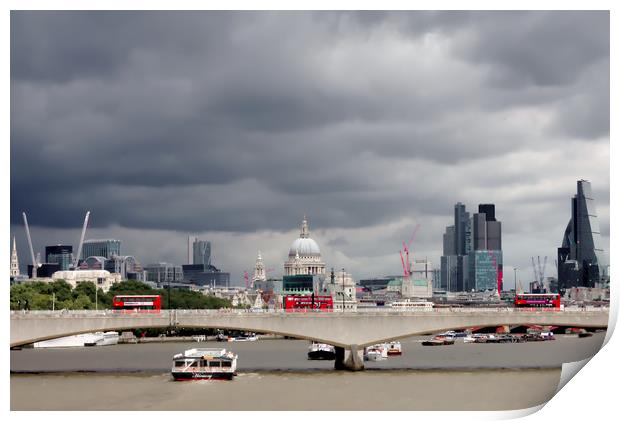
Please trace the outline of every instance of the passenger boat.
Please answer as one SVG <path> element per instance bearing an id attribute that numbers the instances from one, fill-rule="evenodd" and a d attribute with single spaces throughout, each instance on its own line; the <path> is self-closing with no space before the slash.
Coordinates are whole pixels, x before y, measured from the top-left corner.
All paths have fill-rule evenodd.
<path id="1" fill-rule="evenodd" d="M 176 380 L 203 380 L 214 379 L 231 380 L 236 375 L 237 359 L 237 355 L 225 349 L 207 348 L 193 348 L 173 356 L 173 366 L 171 371 L 172 377 Z"/>
<path id="2" fill-rule="evenodd" d="M 334 360 L 336 355 L 334 346 L 328 344 L 313 342 L 310 346 L 308 350 L 308 355 L 307 353 L 308 360 Z"/>
<path id="3" fill-rule="evenodd" d="M 391 341 L 393 342 L 386 343 L 385 346 L 387 349 L 387 355 L 390 356 L 395 356 L 402 355 L 402 347 L 400 342 L 396 341 Z"/>

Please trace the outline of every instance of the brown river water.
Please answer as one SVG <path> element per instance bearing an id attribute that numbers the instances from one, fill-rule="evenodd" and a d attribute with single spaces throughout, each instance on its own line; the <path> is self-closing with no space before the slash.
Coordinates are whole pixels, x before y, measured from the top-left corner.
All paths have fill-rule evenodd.
<path id="1" fill-rule="evenodd" d="M 308 342 L 298 340 L 268 339 L 255 342 L 223 343 L 157 343 L 81 348 L 49 349 L 26 349 L 11 352 L 11 410 L 493 410 L 520 409 L 539 405 L 554 396 L 560 377 L 562 363 L 581 360 L 591 356 L 599 350 L 605 335 L 602 331 L 589 339 L 558 335 L 555 341 L 518 344 L 457 344 L 443 347 L 423 347 L 420 343 L 421 337 L 402 339 L 403 355 L 379 362 L 365 362 L 366 370 L 361 372 L 333 371 L 333 361 L 308 361 L 306 357 Z M 169 373 L 172 355 L 192 347 L 225 347 L 239 354 L 238 376 L 232 381 L 173 382 Z"/>

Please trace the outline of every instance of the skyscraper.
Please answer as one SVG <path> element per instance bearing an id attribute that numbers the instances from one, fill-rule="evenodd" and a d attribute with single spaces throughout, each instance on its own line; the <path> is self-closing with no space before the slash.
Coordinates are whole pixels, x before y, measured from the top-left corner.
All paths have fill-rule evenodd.
<path id="1" fill-rule="evenodd" d="M 45 263 L 55 263 L 59 264 L 60 270 L 69 270 L 72 264 L 73 255 L 72 254 L 73 249 L 71 245 L 58 245 L 54 246 L 45 246 Z"/>
<path id="2" fill-rule="evenodd" d="M 565 230 L 562 242 L 562 246 L 558 248 L 558 286 L 561 291 L 573 287 L 590 287 L 603 286 L 608 278 L 608 268 L 606 256 L 601 244 L 600 229 L 590 182 L 586 180 L 577 180 L 577 194 L 571 199 L 571 217 Z"/>
<path id="3" fill-rule="evenodd" d="M 196 265 L 200 264 L 201 265 L 207 266 L 211 265 L 211 245 L 210 241 L 199 240 L 198 238 L 195 238 L 193 244 L 193 264 Z"/>
<path id="4" fill-rule="evenodd" d="M 94 256 L 99 256 L 108 259 L 112 258 L 113 256 L 117 256 L 121 255 L 120 250 L 121 244 L 121 240 L 109 239 L 92 239 L 84 241 L 83 246 L 81 259 L 83 260 L 89 257 Z"/>
<path id="5" fill-rule="evenodd" d="M 454 292 L 475 290 L 479 291 L 501 289 L 503 266 L 501 239 L 501 222 L 495 219 L 495 204 L 480 204 L 478 213 L 469 216 L 464 204 L 460 203 L 455 204 L 454 219 L 454 225 L 447 227 L 443 237 L 443 255 L 441 259 L 441 280 L 439 284 L 441 289 Z"/>

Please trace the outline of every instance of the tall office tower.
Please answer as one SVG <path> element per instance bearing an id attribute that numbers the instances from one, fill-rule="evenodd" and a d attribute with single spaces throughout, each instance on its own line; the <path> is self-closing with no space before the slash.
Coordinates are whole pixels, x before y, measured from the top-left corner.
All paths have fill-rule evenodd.
<path id="1" fill-rule="evenodd" d="M 89 257 L 94 256 L 103 257 L 110 260 L 114 256 L 120 256 L 121 241 L 113 239 L 91 239 L 84 241 L 82 250 L 82 254 L 81 259 L 83 260 Z"/>
<path id="2" fill-rule="evenodd" d="M 466 239 L 467 237 L 469 214 L 466 210 L 465 205 L 459 202 L 455 205 L 454 214 L 455 240 L 456 248 L 456 255 L 462 255 L 466 254 L 467 241 Z"/>
<path id="3" fill-rule="evenodd" d="M 198 240 L 198 238 L 195 238 L 193 244 L 193 265 L 203 265 L 207 267 L 211 265 L 211 243 L 208 241 Z"/>
<path id="4" fill-rule="evenodd" d="M 15 236 L 13 239 L 13 244 L 11 256 L 10 275 L 11 278 L 19 276 L 20 274 L 18 258 L 17 254 Z"/>
<path id="5" fill-rule="evenodd" d="M 54 246 L 45 246 L 45 263 L 55 263 L 59 264 L 59 270 L 69 270 L 72 264 L 73 255 L 72 254 L 73 249 L 71 245 L 58 245 Z"/>
<path id="6" fill-rule="evenodd" d="M 469 219 L 469 215 L 464 204 L 458 202 L 454 208 L 454 225 L 447 227 L 443 237 L 443 255 L 441 258 L 441 279 L 439 284 L 441 289 L 452 292 L 463 291 L 467 289 L 469 274 L 467 269 L 468 253 L 471 247 L 471 225 Z"/>
<path id="7" fill-rule="evenodd" d="M 479 291 L 490 290 L 502 290 L 503 274 L 503 256 L 501 244 L 501 222 L 496 220 L 495 215 L 495 208 L 494 204 L 480 204 L 478 213 L 474 214 L 471 219 L 473 243 L 473 247 L 469 254 L 469 279 L 468 288 Z"/>
<path id="8" fill-rule="evenodd" d="M 577 185 L 577 194 L 571 199 L 571 217 L 564 234 L 562 245 L 558 250 L 558 286 L 561 291 L 573 287 L 589 287 L 604 286 L 608 280 L 608 264 L 606 256 L 601 244 L 600 229 L 590 182 L 585 180 L 578 180 Z"/>
<path id="9" fill-rule="evenodd" d="M 478 213 L 474 214 L 470 217 L 464 204 L 460 203 L 455 204 L 454 215 L 454 225 L 447 227 L 443 237 L 443 255 L 441 259 L 441 278 L 439 285 L 441 289 L 452 292 L 478 290 L 491 290 L 501 288 L 503 269 L 501 239 L 501 222 L 496 220 L 494 204 L 480 204 Z"/>

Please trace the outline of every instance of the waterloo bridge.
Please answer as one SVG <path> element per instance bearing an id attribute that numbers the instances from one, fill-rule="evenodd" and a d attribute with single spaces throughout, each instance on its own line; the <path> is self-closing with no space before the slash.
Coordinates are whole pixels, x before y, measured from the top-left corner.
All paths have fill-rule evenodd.
<path id="1" fill-rule="evenodd" d="M 211 328 L 277 334 L 335 345 L 337 351 L 336 368 L 355 370 L 363 369 L 362 353 L 365 346 L 412 336 L 434 333 L 439 331 L 496 326 L 528 326 L 535 325 L 561 327 L 606 328 L 609 316 L 608 308 L 550 310 L 546 309 L 481 308 L 447 308 L 427 310 L 396 310 L 392 309 L 360 310 L 353 312 L 304 312 L 294 313 L 279 311 L 252 312 L 233 310 L 172 310 L 155 313 L 120 313 L 109 310 L 91 311 L 11 311 L 10 347 L 19 346 L 44 340 L 83 333 L 114 330 L 119 331 L 141 328 L 183 327 L 192 328 Z"/>

